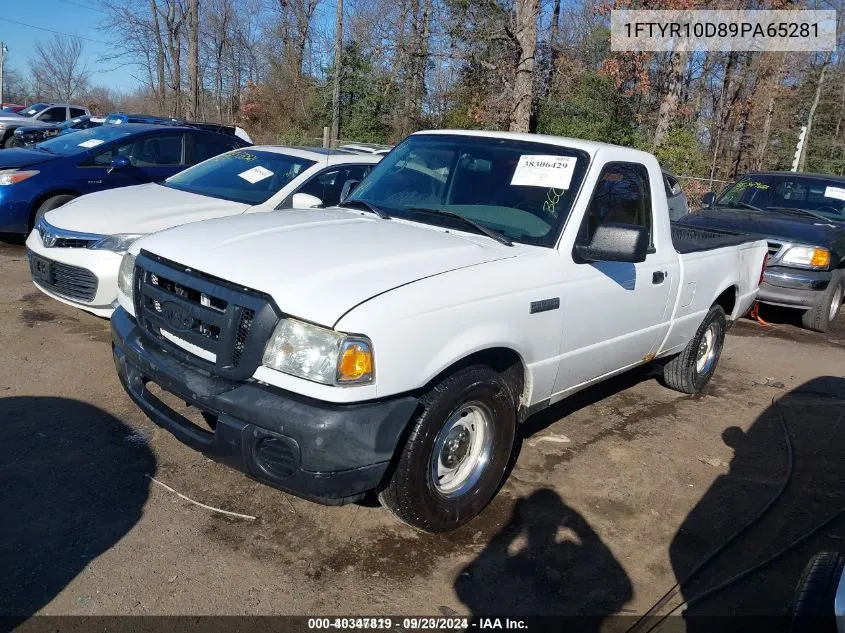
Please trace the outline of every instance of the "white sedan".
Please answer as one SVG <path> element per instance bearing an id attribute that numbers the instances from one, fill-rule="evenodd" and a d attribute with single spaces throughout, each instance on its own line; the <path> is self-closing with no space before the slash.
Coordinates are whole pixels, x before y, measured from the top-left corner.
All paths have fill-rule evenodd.
<path id="1" fill-rule="evenodd" d="M 117 304 L 117 274 L 122 255 L 134 241 L 144 235 L 179 225 L 214 218 L 273 210 L 337 205 L 369 172 L 382 155 L 359 155 L 325 150 L 269 146 L 257 146 L 237 150 L 215 157 L 186 170 L 162 182 L 109 190 L 82 196 L 49 213 L 39 221 L 27 239 L 27 250 L 33 281 L 38 289 L 55 299 L 103 317 L 109 317 Z"/>

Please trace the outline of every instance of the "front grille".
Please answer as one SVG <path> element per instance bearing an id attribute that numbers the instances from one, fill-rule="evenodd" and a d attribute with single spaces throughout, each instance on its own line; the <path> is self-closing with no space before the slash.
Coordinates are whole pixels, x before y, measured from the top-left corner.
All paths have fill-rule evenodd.
<path id="1" fill-rule="evenodd" d="M 86 248 L 98 240 L 93 240 L 77 238 L 63 237 L 58 237 L 53 247 L 58 248 Z"/>
<path id="2" fill-rule="evenodd" d="M 31 272 L 39 284 L 60 296 L 79 301 L 89 302 L 93 300 L 97 292 L 98 280 L 94 273 L 84 268 L 53 261 L 42 257 L 41 259 L 49 264 L 49 277 L 40 276 L 35 269 L 34 260 L 30 258 Z"/>
<path id="3" fill-rule="evenodd" d="M 158 340 L 161 344 L 187 360 L 216 374 L 232 379 L 247 379 L 260 364 L 264 348 L 280 316 L 269 298 L 256 292 L 192 270 L 142 251 L 136 261 L 135 278 L 135 305 L 138 322 L 148 335 Z"/>
<path id="4" fill-rule="evenodd" d="M 778 254 L 782 247 L 782 243 L 772 241 L 768 241 L 768 253 L 770 258 L 774 257 Z"/>

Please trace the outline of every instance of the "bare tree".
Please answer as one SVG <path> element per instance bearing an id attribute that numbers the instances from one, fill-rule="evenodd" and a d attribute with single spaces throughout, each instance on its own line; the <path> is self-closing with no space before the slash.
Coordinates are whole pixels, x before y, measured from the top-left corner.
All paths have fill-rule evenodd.
<path id="1" fill-rule="evenodd" d="M 35 83 L 46 96 L 65 102 L 70 102 L 87 89 L 91 73 L 82 58 L 83 48 L 82 42 L 79 38 L 63 35 L 56 35 L 46 43 L 38 39 L 35 44 L 35 54 L 29 65 Z"/>
<path id="2" fill-rule="evenodd" d="M 535 54 L 537 46 L 537 21 L 539 10 L 539 0 L 516 0 L 515 21 L 516 19 L 515 37 L 519 46 L 519 58 L 513 85 L 513 103 L 509 122 L 511 131 L 522 132 L 528 132 L 530 127 L 534 104 L 534 80 Z"/>
<path id="3" fill-rule="evenodd" d="M 200 89 L 199 48 L 199 0 L 189 0 L 187 14 L 188 12 L 188 76 L 189 92 L 188 117 L 195 120 L 200 118 Z"/>

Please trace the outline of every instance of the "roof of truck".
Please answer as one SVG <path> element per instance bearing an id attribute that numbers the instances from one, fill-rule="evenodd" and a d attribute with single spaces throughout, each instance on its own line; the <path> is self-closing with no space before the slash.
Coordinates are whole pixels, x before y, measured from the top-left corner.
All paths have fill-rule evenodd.
<path id="1" fill-rule="evenodd" d="M 781 176 L 790 175 L 794 177 L 799 177 L 820 178 L 842 182 L 845 182 L 845 176 L 813 172 L 806 172 L 778 171 L 752 171 L 744 173 L 741 177 L 752 176 Z"/>
<path id="2" fill-rule="evenodd" d="M 313 148 L 286 146 L 268 145 L 261 145 L 259 146 L 253 146 L 245 149 L 287 154 L 295 157 L 302 158 L 316 162 L 322 162 L 327 164 L 348 163 L 360 163 L 373 164 L 378 162 L 383 157 L 379 155 L 359 154 L 333 151 L 320 148 Z"/>

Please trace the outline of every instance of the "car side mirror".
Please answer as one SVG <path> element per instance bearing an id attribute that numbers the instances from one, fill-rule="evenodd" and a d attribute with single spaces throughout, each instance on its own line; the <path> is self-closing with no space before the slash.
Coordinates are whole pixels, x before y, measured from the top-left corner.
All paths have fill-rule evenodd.
<path id="1" fill-rule="evenodd" d="M 342 188 L 339 200 L 342 203 L 354 189 L 360 184 L 361 180 L 348 179 L 344 184 Z"/>
<path id="2" fill-rule="evenodd" d="M 320 207 L 323 203 L 321 199 L 312 195 L 304 193 L 295 193 L 292 198 L 292 208 L 313 208 Z"/>
<path id="3" fill-rule="evenodd" d="M 110 173 L 123 169 L 130 166 L 130 160 L 125 156 L 121 155 L 117 155 L 112 157 L 108 171 Z"/>
<path id="4" fill-rule="evenodd" d="M 574 250 L 576 255 L 582 260 L 587 262 L 610 261 L 637 263 L 645 261 L 649 243 L 649 232 L 644 226 L 616 223 L 605 223 L 598 226 L 589 244 L 576 245 Z"/>
<path id="5" fill-rule="evenodd" d="M 703 195 L 702 200 L 703 204 L 708 207 L 713 207 L 716 200 L 716 196 L 714 192 L 708 192 Z"/>

